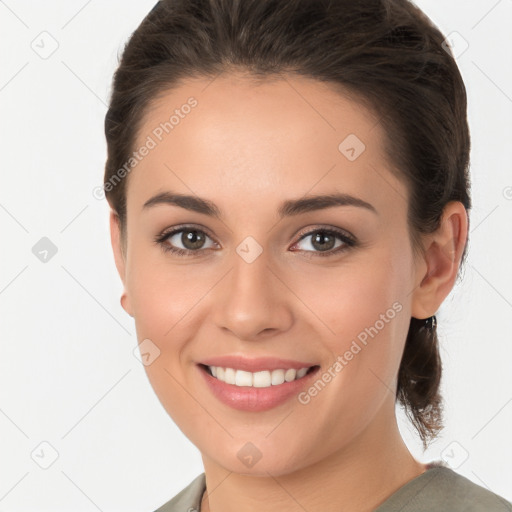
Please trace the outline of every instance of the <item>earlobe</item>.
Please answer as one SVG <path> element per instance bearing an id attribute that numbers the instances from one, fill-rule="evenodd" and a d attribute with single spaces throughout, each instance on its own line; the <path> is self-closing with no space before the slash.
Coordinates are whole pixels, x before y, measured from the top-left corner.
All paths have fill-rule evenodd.
<path id="1" fill-rule="evenodd" d="M 122 308 L 131 316 L 133 316 L 128 295 L 126 291 L 126 267 L 125 256 L 123 251 L 119 217 L 115 211 L 111 210 L 110 215 L 110 229 L 111 243 L 114 255 L 115 263 L 116 267 L 125 289 L 122 294 L 120 301 Z"/>
<path id="2" fill-rule="evenodd" d="M 121 307 L 124 309 L 129 316 L 133 317 L 133 316 L 126 291 L 123 291 L 120 300 Z"/>
<path id="3" fill-rule="evenodd" d="M 417 285 L 413 293 L 411 316 L 420 319 L 427 318 L 435 314 L 454 286 L 458 273 L 467 238 L 468 223 L 467 212 L 463 204 L 458 201 L 451 201 L 445 206 L 438 230 L 427 237 L 428 243 L 425 249 L 424 262 L 427 268 L 426 273 L 424 264 L 417 277 Z"/>

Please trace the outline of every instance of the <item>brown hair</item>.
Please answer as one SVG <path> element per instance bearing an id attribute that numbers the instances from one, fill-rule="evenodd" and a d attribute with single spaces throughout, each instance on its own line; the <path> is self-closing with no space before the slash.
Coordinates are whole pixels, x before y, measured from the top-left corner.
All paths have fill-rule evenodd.
<path id="1" fill-rule="evenodd" d="M 161 0 L 129 38 L 114 76 L 109 108 L 104 122 L 108 151 L 104 181 L 107 200 L 118 216 L 124 240 L 126 220 L 126 179 L 115 180 L 133 152 L 138 128 L 150 102 L 160 94 L 177 86 L 180 80 L 192 77 L 211 77 L 234 70 L 241 70 L 258 80 L 292 73 L 329 83 L 369 107 L 378 115 L 386 137 L 386 153 L 396 172 L 406 184 L 409 192 L 408 221 L 414 253 L 422 254 L 421 235 L 438 229 L 444 206 L 451 200 L 461 201 L 467 210 L 471 208 L 468 177 L 470 138 L 466 115 L 466 90 L 457 65 L 440 31 L 423 12 L 407 0 Z M 420 320 L 412 318 L 398 375 L 397 398 L 420 435 L 425 449 L 442 428 L 442 402 L 439 390 L 442 369 L 436 333 L 423 328 Z M 462 257 L 464 263 L 467 242 Z"/>

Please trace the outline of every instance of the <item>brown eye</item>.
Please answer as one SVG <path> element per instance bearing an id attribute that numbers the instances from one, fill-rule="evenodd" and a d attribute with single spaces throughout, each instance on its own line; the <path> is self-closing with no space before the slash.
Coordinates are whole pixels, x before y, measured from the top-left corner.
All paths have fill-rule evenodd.
<path id="1" fill-rule="evenodd" d="M 348 249 L 356 245 L 356 242 L 354 238 L 340 231 L 329 229 L 317 229 L 317 230 L 304 234 L 297 243 L 292 247 L 297 247 L 304 241 L 310 239 L 310 241 L 303 243 L 303 247 L 298 249 L 300 250 L 311 253 L 311 256 L 332 256 Z M 338 239 L 339 243 L 336 245 Z"/>
<path id="2" fill-rule="evenodd" d="M 321 251 L 333 249 L 336 241 L 336 237 L 332 235 L 322 232 L 316 232 L 312 237 L 311 245 L 316 249 Z"/>
<path id="3" fill-rule="evenodd" d="M 171 252 L 180 255 L 190 255 L 193 253 L 197 253 L 210 248 L 215 247 L 215 242 L 211 243 L 209 247 L 204 244 L 211 239 L 205 232 L 199 229 L 182 227 L 162 234 L 156 240 L 166 252 Z"/>
<path id="4" fill-rule="evenodd" d="M 205 234 L 199 231 L 195 230 L 183 230 L 181 236 L 179 240 L 185 247 L 185 249 L 193 250 L 200 249 L 204 243 L 206 238 Z"/>

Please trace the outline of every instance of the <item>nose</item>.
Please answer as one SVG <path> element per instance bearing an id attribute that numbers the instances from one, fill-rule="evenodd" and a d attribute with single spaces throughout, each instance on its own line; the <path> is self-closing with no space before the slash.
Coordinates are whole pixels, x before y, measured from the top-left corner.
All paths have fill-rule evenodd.
<path id="1" fill-rule="evenodd" d="M 293 322 L 293 316 L 289 301 L 291 293 L 283 281 L 279 271 L 264 251 L 253 260 L 235 253 L 233 259 L 232 267 L 218 288 L 214 300 L 214 320 L 218 328 L 229 331 L 240 340 L 255 341 L 275 335 L 279 332 L 289 329 Z"/>

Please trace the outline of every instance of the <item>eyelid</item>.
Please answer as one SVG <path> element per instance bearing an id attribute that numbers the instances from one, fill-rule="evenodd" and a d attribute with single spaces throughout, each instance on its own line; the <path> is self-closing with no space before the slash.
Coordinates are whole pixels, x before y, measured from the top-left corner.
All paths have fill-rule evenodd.
<path id="1" fill-rule="evenodd" d="M 342 240 L 344 247 L 340 247 L 326 251 L 308 251 L 300 250 L 298 251 L 306 253 L 313 257 L 314 255 L 325 256 L 333 256 L 342 251 L 358 245 L 357 239 L 350 233 L 343 229 L 332 226 L 320 225 L 305 228 L 295 235 L 298 239 L 290 246 L 293 247 L 307 237 L 319 232 L 323 232 L 336 235 Z M 202 232 L 212 240 L 216 245 L 221 246 L 216 240 L 207 227 L 197 224 L 180 224 L 164 230 L 154 239 L 157 243 L 163 246 L 168 238 L 180 232 L 188 230 L 196 230 Z M 164 250 L 176 253 L 185 253 L 191 256 L 198 255 L 205 251 L 211 252 L 212 248 L 193 250 L 170 247 Z"/>
<path id="2" fill-rule="evenodd" d="M 332 226 L 322 225 L 318 225 L 311 228 L 306 228 L 300 231 L 296 236 L 299 237 L 296 243 L 301 240 L 306 236 L 309 236 L 317 232 L 321 231 L 330 232 L 341 236 L 346 238 L 355 244 L 357 240 L 351 233 L 343 229 Z"/>
<path id="3" fill-rule="evenodd" d="M 298 239 L 294 244 L 301 240 L 306 236 L 308 236 L 318 231 L 333 232 L 337 234 L 342 235 L 349 239 L 355 243 L 357 239 L 350 233 L 343 229 L 325 225 L 319 225 L 311 227 L 305 228 L 295 235 Z M 220 245 L 210 231 L 205 226 L 198 224 L 179 224 L 172 227 L 164 229 L 156 238 L 165 238 L 182 230 L 188 229 L 202 231 L 218 244 Z"/>
<path id="4" fill-rule="evenodd" d="M 179 224 L 165 229 L 158 234 L 156 239 L 162 239 L 167 237 L 172 234 L 189 229 L 190 230 L 195 230 L 203 232 L 207 235 L 218 244 L 209 229 L 202 225 L 198 224 Z"/>

